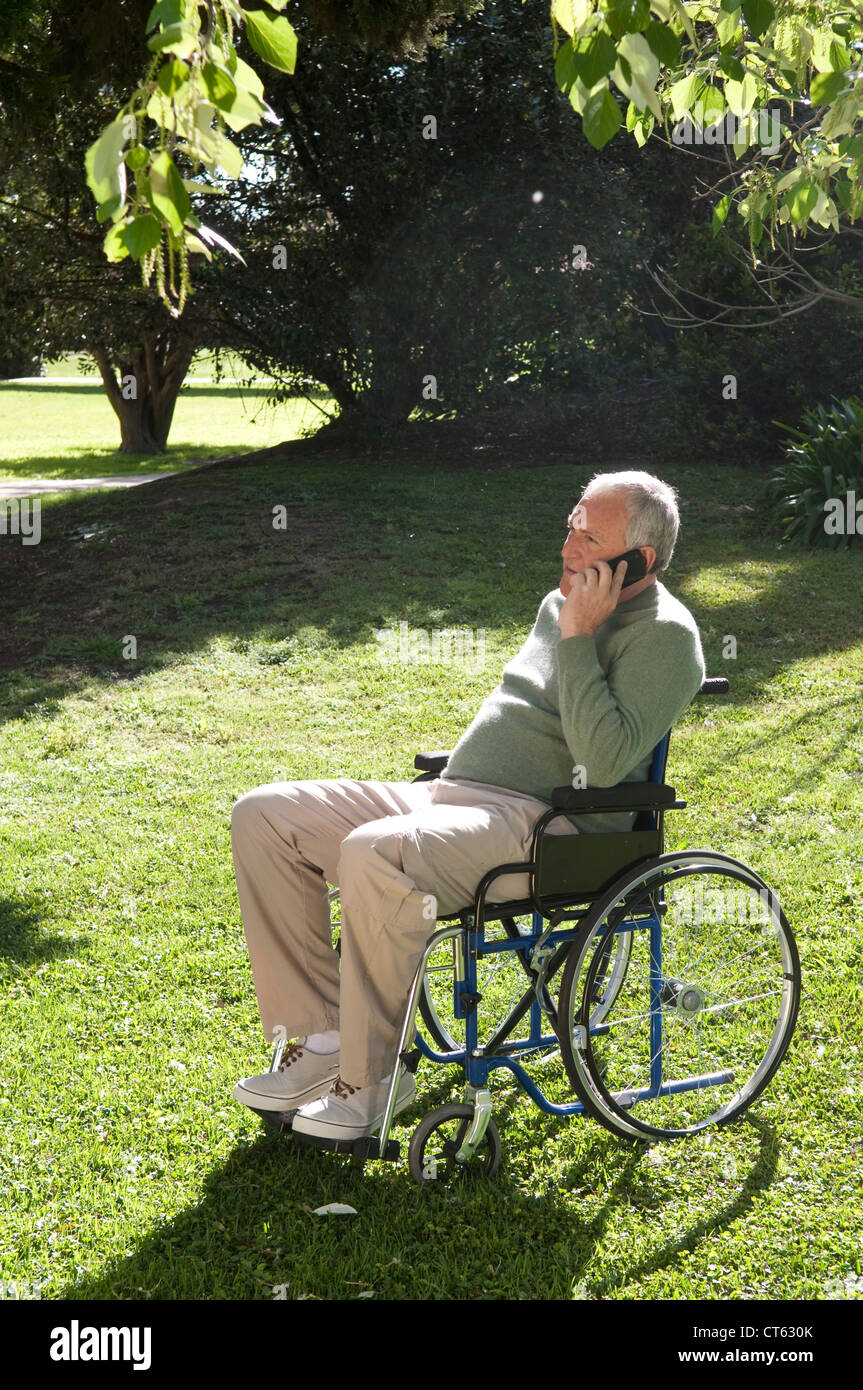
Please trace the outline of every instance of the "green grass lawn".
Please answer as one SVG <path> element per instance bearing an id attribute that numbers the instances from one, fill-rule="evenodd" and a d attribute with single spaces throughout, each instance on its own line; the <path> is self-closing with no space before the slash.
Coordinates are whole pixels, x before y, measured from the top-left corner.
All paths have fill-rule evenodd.
<path id="1" fill-rule="evenodd" d="M 0 482 L 20 478 L 66 479 L 181 471 L 204 458 L 265 448 L 317 428 L 333 407 L 329 396 L 297 397 L 276 407 L 268 406 L 266 385 L 244 386 L 238 383 L 252 374 L 233 358 L 226 365 L 236 376 L 226 374 L 220 383 L 199 380 L 213 375 L 211 357 L 201 354 L 179 394 L 166 454 L 120 454 L 120 427 L 97 375 L 83 373 L 78 359 L 66 359 L 48 366 L 45 381 L 39 384 L 0 383 Z M 79 376 L 79 384 L 51 383 L 56 376 Z"/>
<path id="2" fill-rule="evenodd" d="M 710 674 L 729 675 L 730 695 L 693 704 L 673 736 L 668 776 L 689 806 L 667 818 L 667 847 L 709 846 L 748 861 L 777 889 L 799 944 L 805 993 L 793 1046 L 766 1093 L 740 1123 L 680 1143 L 630 1146 L 589 1120 L 550 1120 L 503 1078 L 492 1082 L 505 1155 L 497 1178 L 459 1192 L 416 1187 L 406 1168 L 320 1153 L 269 1133 L 230 1097 L 236 1078 L 268 1065 L 235 893 L 229 842 L 230 807 L 242 792 L 268 780 L 337 776 L 409 779 L 415 750 L 451 746 L 530 629 L 541 597 L 557 584 L 565 522 L 588 466 L 495 470 L 359 466 L 337 454 L 300 463 L 165 479 L 142 489 L 47 502 L 38 547 L 0 536 L 3 649 L 0 653 L 0 928 L 3 950 L 0 1278 L 37 1283 L 44 1298 L 291 1299 L 822 1299 L 861 1289 L 861 1269 L 861 818 L 863 814 L 863 556 L 792 552 L 759 535 L 751 471 L 662 468 L 684 500 L 683 533 L 667 582 L 699 619 Z M 486 663 L 480 670 L 380 662 L 376 631 L 399 625 L 486 629 Z M 405 1144 L 422 1114 L 460 1093 L 458 1074 L 421 1065 L 417 1108 L 400 1116 L 394 1134 Z M 317 1217 L 315 1208 L 336 1200 L 356 1207 L 356 1216 Z M 563 1073 L 550 1064 L 551 1093 L 564 1097 Z M 273 507 L 287 507 L 287 529 L 273 529 Z M 121 656 L 127 638 L 137 639 L 136 660 Z M 81 470 L 96 469 L 81 443 Z"/>

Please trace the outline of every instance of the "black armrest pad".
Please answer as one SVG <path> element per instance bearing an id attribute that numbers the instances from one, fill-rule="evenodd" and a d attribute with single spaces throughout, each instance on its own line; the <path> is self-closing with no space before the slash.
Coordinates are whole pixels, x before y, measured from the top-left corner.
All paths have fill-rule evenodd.
<path id="1" fill-rule="evenodd" d="M 445 767 L 450 755 L 450 751 L 435 751 L 415 754 L 414 767 L 419 770 L 440 773 Z"/>
<path id="2" fill-rule="evenodd" d="M 676 793 L 673 787 L 666 784 L 632 782 L 619 784 L 609 788 L 592 788 L 576 789 L 570 786 L 556 787 L 552 793 L 552 805 L 558 809 L 578 811 L 627 809 L 625 810 L 651 809 L 668 806 L 676 803 Z"/>

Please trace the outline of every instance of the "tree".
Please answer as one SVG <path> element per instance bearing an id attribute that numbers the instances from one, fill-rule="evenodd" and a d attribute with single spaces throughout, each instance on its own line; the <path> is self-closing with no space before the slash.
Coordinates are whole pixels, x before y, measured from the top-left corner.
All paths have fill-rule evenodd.
<path id="1" fill-rule="evenodd" d="M 75 350 L 92 355 L 121 428 L 121 452 L 164 452 L 177 397 L 195 349 L 212 339 L 216 311 L 203 276 L 195 303 L 181 321 L 168 319 L 129 264 L 104 267 L 100 233 L 92 224 L 90 200 L 81 176 L 84 156 L 138 62 L 136 38 L 149 10 L 144 0 L 129 0 L 122 6 L 99 0 L 85 10 L 71 0 L 35 0 L 13 8 L 0 75 L 0 296 L 9 341 L 20 352 L 51 358 Z"/>
<path id="2" fill-rule="evenodd" d="M 568 125 L 566 101 L 546 82 L 540 62 L 549 39 L 547 8 L 536 0 L 499 0 L 474 20 L 456 23 L 424 63 L 401 63 L 298 28 L 304 59 L 295 76 L 274 79 L 270 96 L 284 113 L 283 126 L 251 128 L 238 136 L 249 171 L 219 221 L 220 232 L 234 240 L 243 237 L 245 266 L 213 265 L 230 331 L 250 362 L 291 389 L 309 379 L 326 384 L 340 406 L 341 426 L 373 435 L 419 411 L 428 415 L 517 406 L 539 393 L 550 406 L 577 386 L 584 391 L 645 360 L 645 336 L 658 329 L 623 302 L 623 283 L 634 284 L 646 252 L 669 248 L 691 194 L 688 167 L 658 146 L 641 155 L 634 146 L 598 154 Z"/>
<path id="3" fill-rule="evenodd" d="M 553 20 L 567 36 L 555 52 L 555 78 L 582 119 L 585 136 L 599 150 L 625 125 L 643 146 L 659 126 L 672 138 L 671 124 L 688 123 L 708 143 L 716 144 L 719 122 L 726 129 L 725 174 L 714 184 L 716 225 L 721 229 L 733 205 L 747 228 L 752 252 L 785 227 L 796 237 L 810 229 L 854 225 L 863 207 L 863 20 L 856 0 L 714 0 L 550 0 Z M 237 55 L 234 40 L 238 27 L 263 60 L 280 71 L 295 71 L 297 34 L 283 13 L 287 0 L 271 0 L 260 9 L 245 9 L 233 0 L 159 0 L 148 18 L 149 48 L 156 55 L 142 83 L 90 153 L 89 179 L 103 218 L 113 221 L 105 240 L 106 255 L 143 260 L 145 278 L 162 256 L 178 256 L 185 270 L 189 250 L 209 253 L 197 219 L 183 197 L 172 155 L 179 151 L 208 170 L 238 177 L 233 144 L 224 142 L 224 123 L 236 130 L 272 117 L 259 79 Z M 318 23 L 346 31 L 355 39 L 395 46 L 430 39 L 444 20 L 444 6 L 431 0 L 396 5 L 368 0 L 342 7 L 320 2 L 308 6 Z M 779 103 L 778 136 L 768 143 L 759 135 L 772 103 Z M 147 117 L 158 126 L 158 149 L 148 147 L 142 132 Z M 123 162 L 135 170 L 134 192 L 127 193 Z M 178 313 L 183 291 L 165 302 Z"/>

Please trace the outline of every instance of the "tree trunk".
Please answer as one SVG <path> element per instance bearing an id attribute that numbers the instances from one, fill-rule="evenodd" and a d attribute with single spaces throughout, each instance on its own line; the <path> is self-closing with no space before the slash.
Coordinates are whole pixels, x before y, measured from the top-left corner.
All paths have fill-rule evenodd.
<path id="1" fill-rule="evenodd" d="M 119 421 L 121 433 L 119 452 L 133 454 L 166 452 L 169 432 L 178 395 L 197 345 L 195 338 L 183 337 L 175 340 L 166 333 L 149 335 L 134 353 L 118 362 L 116 368 L 108 350 L 102 344 L 89 344 L 89 350 L 97 364 L 110 403 Z"/>

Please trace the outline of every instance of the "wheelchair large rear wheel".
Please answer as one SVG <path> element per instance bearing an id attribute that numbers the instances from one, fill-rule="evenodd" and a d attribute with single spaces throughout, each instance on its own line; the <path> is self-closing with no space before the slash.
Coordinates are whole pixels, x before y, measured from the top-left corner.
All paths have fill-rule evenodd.
<path id="1" fill-rule="evenodd" d="M 799 1005 L 800 973 L 797 949 L 777 896 L 753 870 L 728 856 L 692 850 L 664 855 L 623 876 L 592 908 L 570 949 L 560 989 L 559 1028 L 563 1061 L 574 1089 L 590 1114 L 616 1133 L 643 1139 L 681 1136 L 736 1119 L 769 1083 L 790 1044 Z M 629 966 L 610 1004 L 604 998 L 608 959 L 619 949 L 625 950 Z M 617 937 L 628 939 L 628 948 L 613 945 Z"/>

